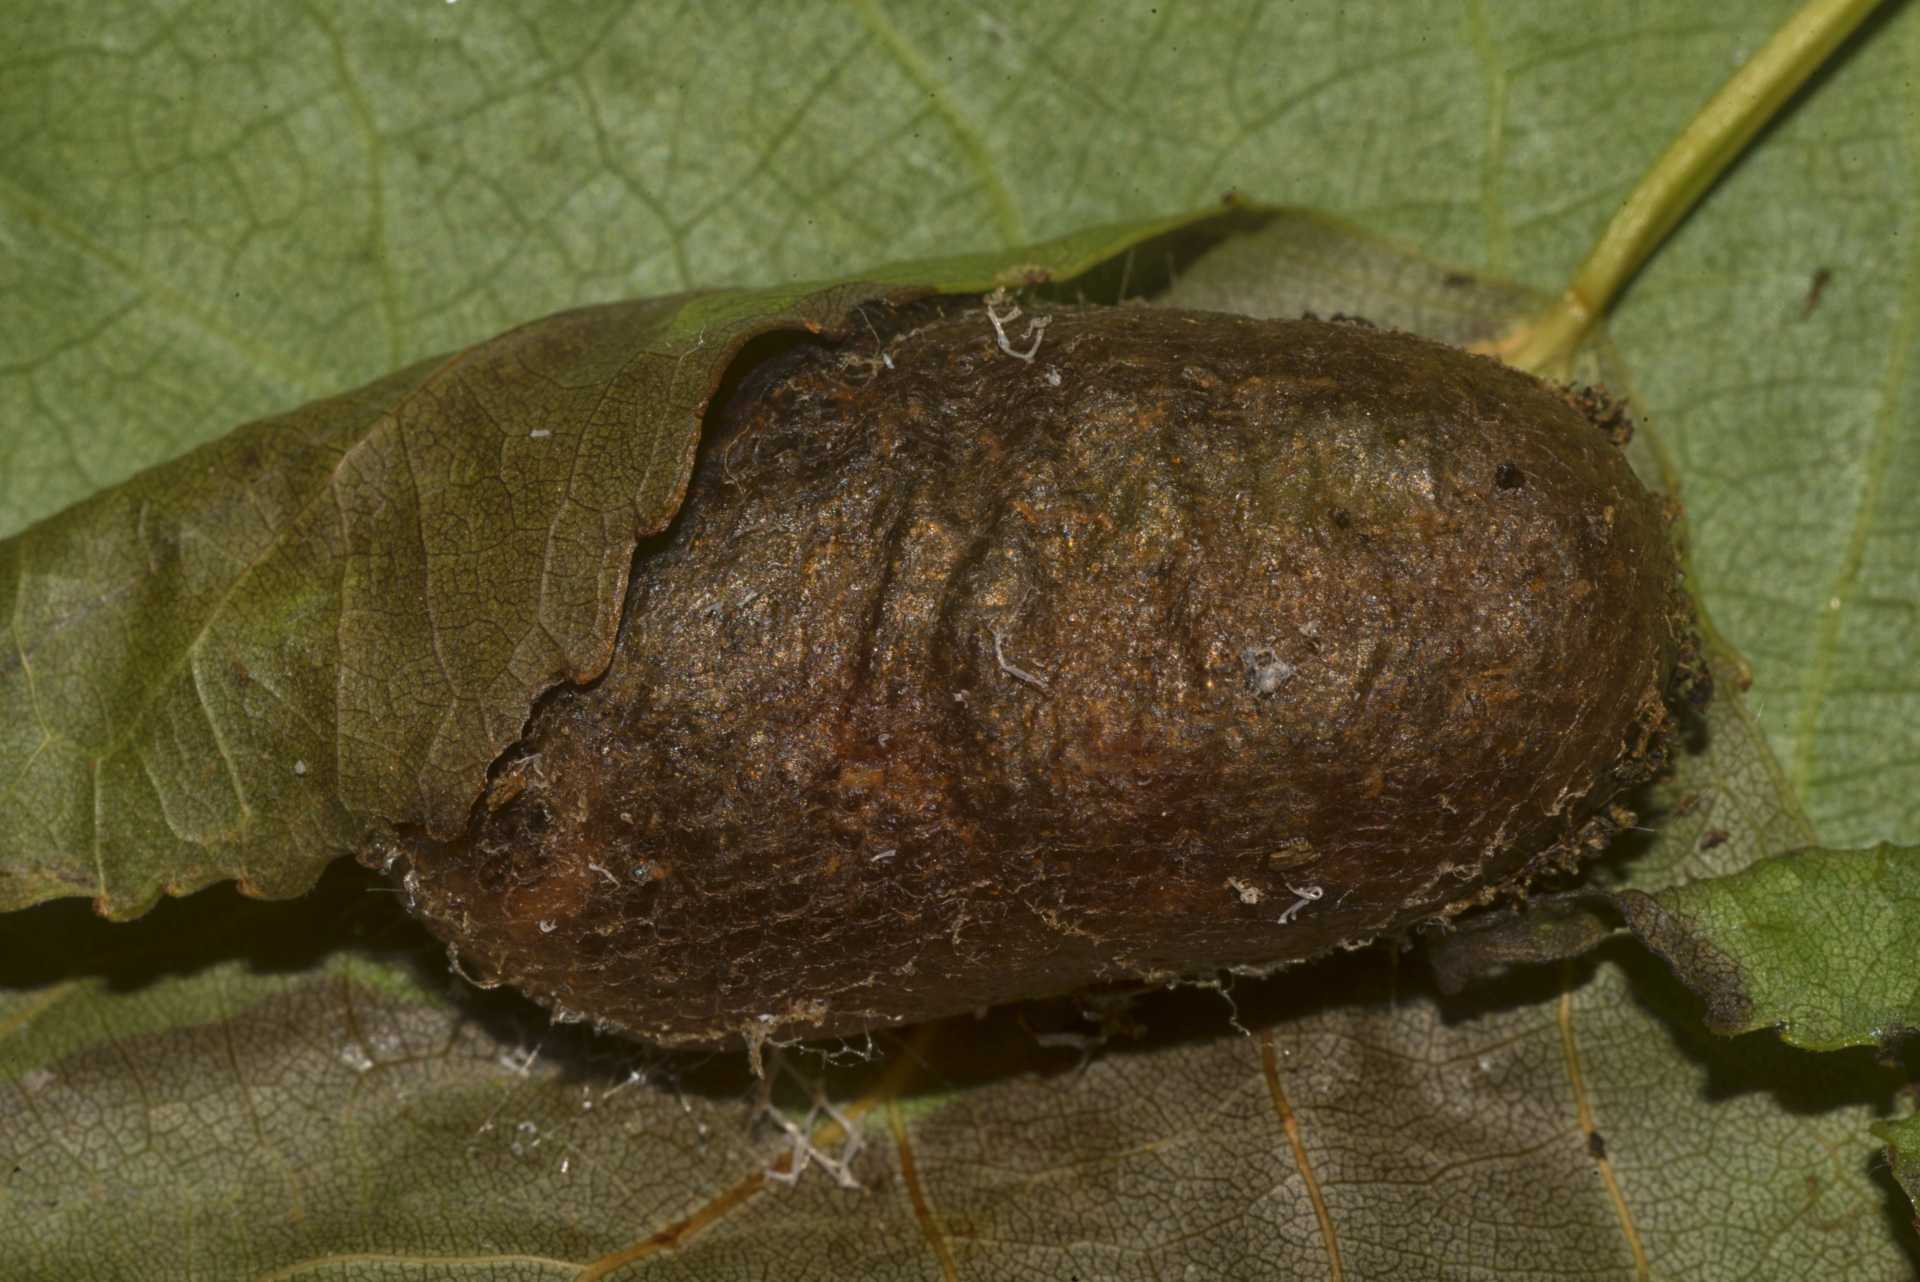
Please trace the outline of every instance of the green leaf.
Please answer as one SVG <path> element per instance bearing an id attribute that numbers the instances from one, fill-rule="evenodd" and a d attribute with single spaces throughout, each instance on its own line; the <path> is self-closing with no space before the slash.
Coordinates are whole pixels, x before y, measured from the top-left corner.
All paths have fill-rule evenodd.
<path id="1" fill-rule="evenodd" d="M 1627 922 L 1706 1001 L 1709 1027 L 1724 1034 L 1775 1026 L 1789 1043 L 1817 1051 L 1889 1042 L 1920 1026 L 1920 851 L 1883 846 L 1870 851 L 1801 851 L 1760 861 L 1738 873 L 1650 894 L 1627 890 L 1619 898 Z"/>
<path id="2" fill-rule="evenodd" d="M 737 1085 L 612 1044 L 573 1053 L 524 1006 L 481 1002 L 340 928 L 292 945 L 319 900 L 244 905 L 218 889 L 113 931 L 55 903 L 0 920 L 0 1241 L 22 1277 L 68 1278 L 75 1270 L 211 1277 L 495 1277 L 789 1274 L 919 1276 L 1325 1276 L 1422 1278 L 1530 1271 L 1585 1278 L 1908 1277 L 1916 1247 L 1899 1193 L 1868 1170 L 1859 1138 L 1903 1079 L 1860 1052 L 1813 1057 L 1766 1039 L 1717 1040 L 1698 1030 L 1697 1002 L 1637 947 L 1443 999 L 1383 949 L 1233 988 L 1243 1039 L 1215 993 L 1169 994 L 1134 1012 L 1153 1036 L 1094 1053 L 1028 1046 L 1018 1023 L 965 1024 L 887 1059 L 924 1075 L 892 1089 L 801 1068 L 777 1100 L 801 1119 L 816 1083 L 843 1113 L 864 1101 L 858 1195 L 809 1169 L 791 1189 L 763 1175 L 792 1145 Z M 1381 297 L 1445 298 L 1450 272 L 1556 290 L 1608 213 L 1674 131 L 1795 0 L 1703 12 L 1682 0 L 1623 6 L 1037 4 L 977 12 L 927 4 L 626 9 L 484 0 L 340 10 L 187 2 L 169 7 L 10 6 L 0 77 L 0 533 L 22 527 L 251 418 L 364 381 L 560 308 L 707 286 L 837 278 L 872 263 L 984 248 L 1210 202 L 1229 187 L 1325 211 L 1427 256 L 1422 270 L 1318 256 L 1320 310 L 1375 311 Z M 1752 666 L 1753 696 L 1731 730 L 1759 748 L 1711 771 L 1712 804 L 1669 795 L 1642 821 L 1662 834 L 1594 870 L 1604 884 L 1655 890 L 1798 846 L 1920 841 L 1920 725 L 1911 670 L 1916 436 L 1911 427 L 1920 15 L 1895 5 L 1722 182 L 1623 299 L 1612 335 L 1688 510 L 1696 588 Z M 402 929 L 392 898 L 347 881 L 377 939 Z M 519 1121 L 590 1151 L 590 1164 L 520 1141 Z M 634 1063 L 659 1072 L 608 1100 Z"/>
<path id="3" fill-rule="evenodd" d="M 1462 992 L 1473 978 L 1500 967 L 1565 959 L 1587 953 L 1614 934 L 1621 919 L 1705 1004 L 1705 1024 L 1717 1034 L 1734 1035 L 1772 1027 L 1789 1044 L 1815 1052 L 1896 1043 L 1920 1024 L 1920 851 L 1885 846 L 1865 851 L 1802 850 L 1759 860 L 1740 871 L 1656 891 L 1576 892 L 1529 905 L 1516 915 L 1473 921 L 1436 951 L 1436 966 L 1447 989 Z"/>

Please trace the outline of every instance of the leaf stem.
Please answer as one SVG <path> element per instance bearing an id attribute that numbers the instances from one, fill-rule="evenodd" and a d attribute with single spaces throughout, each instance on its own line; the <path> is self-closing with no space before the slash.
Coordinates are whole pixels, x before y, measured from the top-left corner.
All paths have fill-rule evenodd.
<path id="1" fill-rule="evenodd" d="M 1762 127 L 1877 6 L 1881 0 L 1808 0 L 1708 101 L 1627 196 L 1575 274 L 1565 292 L 1541 313 L 1490 345 L 1492 353 L 1521 368 L 1543 375 L 1563 375 L 1594 321 L 1605 311 L 1623 286 Z"/>

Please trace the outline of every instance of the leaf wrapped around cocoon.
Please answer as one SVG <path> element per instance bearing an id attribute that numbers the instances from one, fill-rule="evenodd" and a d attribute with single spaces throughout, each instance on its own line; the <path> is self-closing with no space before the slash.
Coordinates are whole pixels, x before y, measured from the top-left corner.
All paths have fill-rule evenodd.
<path id="1" fill-rule="evenodd" d="M 1002 299 L 881 314 L 848 345 L 801 343 L 747 371 L 712 429 L 686 505 L 669 534 L 643 547 L 614 665 L 593 687 L 555 691 L 497 774 L 480 822 L 457 842 L 402 841 L 406 893 L 468 967 L 519 985 L 558 1008 L 673 1044 L 843 1034 L 1115 981 L 1170 979 L 1309 956 L 1471 904 L 1601 847 L 1620 821 L 1616 797 L 1657 770 L 1693 627 L 1662 504 L 1638 483 L 1596 404 L 1459 349 L 1362 325 L 1127 307 L 1059 311 L 1025 331 Z"/>

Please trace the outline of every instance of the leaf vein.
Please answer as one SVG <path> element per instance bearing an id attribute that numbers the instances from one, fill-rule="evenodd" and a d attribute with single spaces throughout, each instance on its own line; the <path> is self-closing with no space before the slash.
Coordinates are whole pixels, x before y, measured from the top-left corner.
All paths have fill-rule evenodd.
<path id="1" fill-rule="evenodd" d="M 923 56 L 881 10 L 876 0 L 851 0 L 852 7 L 862 22 L 909 77 L 923 91 L 948 128 L 984 187 L 1003 245 L 1019 245 L 1028 239 L 1016 202 L 983 137 L 964 116 L 953 101 L 950 89 L 937 78 Z"/>

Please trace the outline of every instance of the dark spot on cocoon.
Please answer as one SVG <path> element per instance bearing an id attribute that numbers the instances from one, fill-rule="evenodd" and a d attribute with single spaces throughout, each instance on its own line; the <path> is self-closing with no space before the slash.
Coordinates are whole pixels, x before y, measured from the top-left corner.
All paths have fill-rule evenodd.
<path id="1" fill-rule="evenodd" d="M 1663 511 L 1615 448 L 1627 430 L 1616 406 L 1420 338 L 1345 322 L 1271 321 L 1136 307 L 1056 311 L 1031 362 L 1008 357 L 977 304 L 868 316 L 845 344 L 807 341 L 763 348 L 712 414 L 684 510 L 638 557 L 616 652 L 604 678 L 547 696 L 462 839 L 410 845 L 401 864 L 423 916 L 477 972 L 507 978 L 542 1001 L 666 1044 L 841 1035 L 1118 981 L 1163 981 L 1305 957 L 1472 906 L 1589 855 L 1619 826 L 1617 799 L 1659 766 L 1692 625 Z"/>

